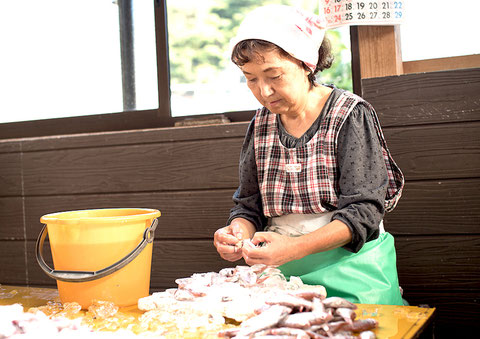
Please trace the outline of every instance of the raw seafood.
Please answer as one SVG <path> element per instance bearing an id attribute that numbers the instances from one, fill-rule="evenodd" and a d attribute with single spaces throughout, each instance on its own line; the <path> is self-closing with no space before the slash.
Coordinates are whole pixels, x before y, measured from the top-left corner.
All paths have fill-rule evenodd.
<path id="1" fill-rule="evenodd" d="M 117 339 L 138 338 L 136 335 L 128 331 L 106 332 L 95 332 L 87 326 L 82 325 L 80 318 L 72 320 L 61 316 L 57 316 L 52 318 L 40 311 L 24 312 L 22 305 L 18 304 L 4 306 L 0 306 L 0 338 L 5 339 L 42 338 L 50 338 L 54 339 L 59 338 L 69 339 L 73 338 L 84 339 L 82 338 Z"/>
<path id="2" fill-rule="evenodd" d="M 375 333 L 370 331 L 378 326 L 378 322 L 374 319 L 354 320 L 356 316 L 354 309 L 358 306 L 342 298 L 332 297 L 324 299 L 314 297 L 310 300 L 310 294 L 297 293 L 293 291 L 283 290 L 272 294 L 266 300 L 264 305 L 257 309 L 258 314 L 242 322 L 239 330 L 222 331 L 217 334 L 221 337 L 227 337 L 236 339 L 247 338 L 287 338 L 342 339 L 375 338 Z M 336 321 L 334 315 L 338 316 L 342 321 Z M 306 297 L 300 299 L 299 294 Z"/>
<path id="3" fill-rule="evenodd" d="M 306 296 L 312 298 L 316 296 L 323 300 L 327 294 L 323 286 L 307 286 L 297 277 L 291 277 L 289 282 L 277 267 L 264 265 L 255 265 L 251 266 L 237 266 L 233 268 L 224 268 L 218 272 L 196 273 L 189 277 L 176 279 L 178 288 L 156 293 L 138 300 L 138 309 L 145 311 L 168 309 L 180 310 L 184 308 L 212 315 L 220 315 L 228 319 L 232 319 L 238 322 L 242 322 L 256 314 L 268 300 L 279 298 L 285 298 L 285 304 L 290 303 L 294 307 L 311 310 L 313 306 L 312 301 L 292 294 L 287 296 L 277 295 L 271 291 L 286 291 L 303 292 Z"/>

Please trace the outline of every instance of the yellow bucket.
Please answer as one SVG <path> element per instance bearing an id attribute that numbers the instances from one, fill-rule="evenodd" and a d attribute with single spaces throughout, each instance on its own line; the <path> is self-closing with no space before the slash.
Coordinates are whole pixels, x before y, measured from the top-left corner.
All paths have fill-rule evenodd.
<path id="1" fill-rule="evenodd" d="M 90 306 L 93 300 L 112 301 L 118 306 L 128 306 L 136 304 L 138 299 L 149 295 L 152 254 L 152 245 L 155 230 L 160 211 L 152 209 L 95 209 L 91 210 L 70 211 L 48 214 L 41 217 L 40 221 L 45 225 L 37 239 L 36 250 L 37 261 L 44 272 L 56 280 L 61 302 L 78 302 L 84 310 Z M 43 244 L 48 231 L 54 267 L 50 268 L 43 259 Z"/>

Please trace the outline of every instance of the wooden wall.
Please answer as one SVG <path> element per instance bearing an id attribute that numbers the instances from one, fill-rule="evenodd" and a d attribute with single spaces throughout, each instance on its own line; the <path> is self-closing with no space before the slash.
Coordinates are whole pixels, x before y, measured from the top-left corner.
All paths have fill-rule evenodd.
<path id="1" fill-rule="evenodd" d="M 238 159 L 247 123 L 228 124 L 230 125 L 163 129 L 36 138 L 0 142 L 0 226 L 0 277 L 0 284 L 54 285 L 55 281 L 46 276 L 40 269 L 35 258 L 35 241 L 41 228 L 40 217 L 51 212 L 83 209 L 125 207 L 154 208 L 162 212 L 156 234 L 151 285 L 153 290 L 175 286 L 174 280 L 198 272 L 217 270 L 230 264 L 219 257 L 213 245 L 212 236 L 216 229 L 225 225 L 232 204 L 231 197 L 238 184 Z"/>
<path id="2" fill-rule="evenodd" d="M 406 182 L 403 196 L 395 210 L 386 217 L 385 226 L 395 237 L 396 243 L 399 278 L 406 300 L 415 305 L 426 304 L 437 308 L 437 337 L 449 337 L 454 338 L 467 337 L 480 329 L 478 321 L 480 314 L 480 69 L 461 70 L 413 74 L 381 78 L 363 79 L 362 84 L 363 95 L 377 110 L 387 141 L 397 163 L 405 174 Z"/>
<path id="3" fill-rule="evenodd" d="M 214 271 L 234 265 L 219 258 L 212 243 L 212 235 L 217 228 L 224 225 L 232 205 L 231 197 L 238 184 L 237 168 L 240 149 L 248 123 L 234 123 L 228 125 L 172 128 L 7 140 L 0 142 L 0 283 L 36 286 L 54 286 L 55 282 L 40 271 L 34 255 L 35 241 L 41 228 L 39 217 L 50 212 L 95 208 L 120 207 L 141 207 L 158 209 L 162 211 L 155 237 L 151 285 L 153 291 L 175 286 L 174 280 L 198 272 Z M 413 304 L 427 304 L 438 308 L 436 324 L 438 338 L 479 331 L 480 301 L 480 176 L 480 69 L 472 69 L 367 79 L 362 82 L 363 96 L 376 107 L 392 154 L 404 172 L 407 181 L 403 197 L 395 210 L 386 217 L 385 226 L 396 238 L 399 278 L 407 300 Z"/>

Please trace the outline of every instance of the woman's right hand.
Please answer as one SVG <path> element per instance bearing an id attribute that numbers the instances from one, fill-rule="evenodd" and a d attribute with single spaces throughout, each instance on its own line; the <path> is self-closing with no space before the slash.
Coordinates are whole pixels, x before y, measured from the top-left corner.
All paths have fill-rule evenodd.
<path id="1" fill-rule="evenodd" d="M 214 235 L 214 245 L 222 258 L 229 261 L 236 261 L 242 258 L 241 241 L 245 239 L 250 239 L 255 232 L 255 226 L 250 222 L 242 218 L 237 218 L 232 221 L 230 225 L 224 227 L 217 230 Z"/>

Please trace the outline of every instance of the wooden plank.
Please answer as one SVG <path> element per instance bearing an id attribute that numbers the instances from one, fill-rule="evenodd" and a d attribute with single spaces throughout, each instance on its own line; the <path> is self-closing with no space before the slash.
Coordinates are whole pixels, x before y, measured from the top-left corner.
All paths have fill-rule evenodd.
<path id="1" fill-rule="evenodd" d="M 156 239 L 179 239 L 183 238 L 198 239 L 213 238 L 213 233 L 220 227 L 224 226 L 229 215 L 230 208 L 233 207 L 232 197 L 234 190 L 230 190 L 171 192 L 159 192 L 116 194 L 49 196 L 35 197 L 25 197 L 25 203 L 27 234 L 27 239 L 36 240 L 41 229 L 40 217 L 49 213 L 74 210 L 102 208 L 121 208 L 125 207 L 140 208 L 152 208 L 160 210 L 162 214 L 159 220 L 159 224 L 155 235 Z"/>
<path id="2" fill-rule="evenodd" d="M 450 57 L 430 59 L 403 62 L 403 66 L 404 74 L 413 73 L 430 72 L 457 69 L 476 68 L 480 67 L 480 54 L 475 54 L 473 55 L 469 55 Z"/>
<path id="3" fill-rule="evenodd" d="M 160 190 L 229 188 L 238 186 L 238 161 L 243 138 L 178 142 L 170 143 L 104 147 L 50 151 L 30 152 L 24 153 L 24 190 L 26 195 L 46 195 L 80 193 L 134 192 Z"/>
<path id="4" fill-rule="evenodd" d="M 450 291 L 434 292 L 423 289 L 421 290 L 409 290 L 404 292 L 404 296 L 411 305 L 416 305 L 425 304 L 436 308 L 435 323 L 435 338 L 473 338 L 480 330 L 480 323 L 476 320 L 480 318 L 480 308 L 478 302 L 479 291 L 463 291 L 460 293 L 453 289 Z"/>
<path id="5" fill-rule="evenodd" d="M 25 240 L 0 240 L 0 278 L 0 284 L 23 285 L 27 285 L 27 280 L 25 258 Z"/>
<path id="6" fill-rule="evenodd" d="M 7 196 L 20 196 L 22 193 L 22 157 L 21 153 L 0 153 L 0 196 L 4 197 Z"/>
<path id="7" fill-rule="evenodd" d="M 243 138 L 246 132 L 248 126 L 248 122 L 232 123 L 224 125 L 184 127 L 156 128 L 115 132 L 104 132 L 42 137 L 20 139 L 22 144 L 22 149 L 26 152 L 44 150 L 53 150 L 79 148 L 94 147 L 156 143 L 160 143 L 199 140 L 205 140 L 231 138 Z"/>
<path id="8" fill-rule="evenodd" d="M 21 151 L 21 141 L 15 139 L 13 140 L 1 140 L 0 138 L 0 153 L 4 153 L 19 152 Z"/>
<path id="9" fill-rule="evenodd" d="M 374 106 L 379 116 L 382 126 L 399 126 L 451 122 L 476 121 L 480 120 L 480 68 L 475 69 L 457 70 L 417 74 L 412 74 L 362 80 L 362 96 Z"/>
<path id="10" fill-rule="evenodd" d="M 193 273 L 210 272 L 212 271 L 217 272 L 221 269 L 227 267 L 234 267 L 238 265 L 245 265 L 245 261 L 231 262 L 223 260 L 217 253 L 212 240 L 201 240 L 197 241 L 156 241 L 153 252 L 151 280 L 151 285 L 153 289 L 158 290 L 177 287 L 174 279 L 191 276 Z"/>
<path id="11" fill-rule="evenodd" d="M 447 293 L 451 291 L 480 291 L 480 250 L 480 235 L 469 236 L 459 235 L 441 236 L 395 237 L 395 244 L 397 252 L 397 262 L 400 285 L 406 290 L 420 290 L 434 292 L 443 291 Z"/>
<path id="12" fill-rule="evenodd" d="M 393 128 L 383 129 L 390 150 L 396 162 L 404 173 L 407 181 L 415 180 L 459 178 L 473 178 L 478 177 L 480 170 L 480 122 L 466 123 L 425 125 L 403 128 Z"/>
<path id="13" fill-rule="evenodd" d="M 368 78 L 389 76 L 394 75 L 398 75 L 403 73 L 403 67 L 400 44 L 400 26 L 358 26 L 358 44 L 360 67 L 360 74 L 362 79 Z"/>
<path id="14" fill-rule="evenodd" d="M 20 240 L 24 239 L 24 228 L 23 205 L 23 199 L 20 197 L 0 197 L 0 240 Z"/>
<path id="15" fill-rule="evenodd" d="M 394 211 L 385 216 L 385 228 L 391 233 L 395 235 L 474 234 L 480 234 L 480 190 L 471 188 L 480 187 L 480 178 L 460 180 L 462 179 L 427 181 L 417 181 L 411 182 L 407 180 L 402 197 Z"/>

